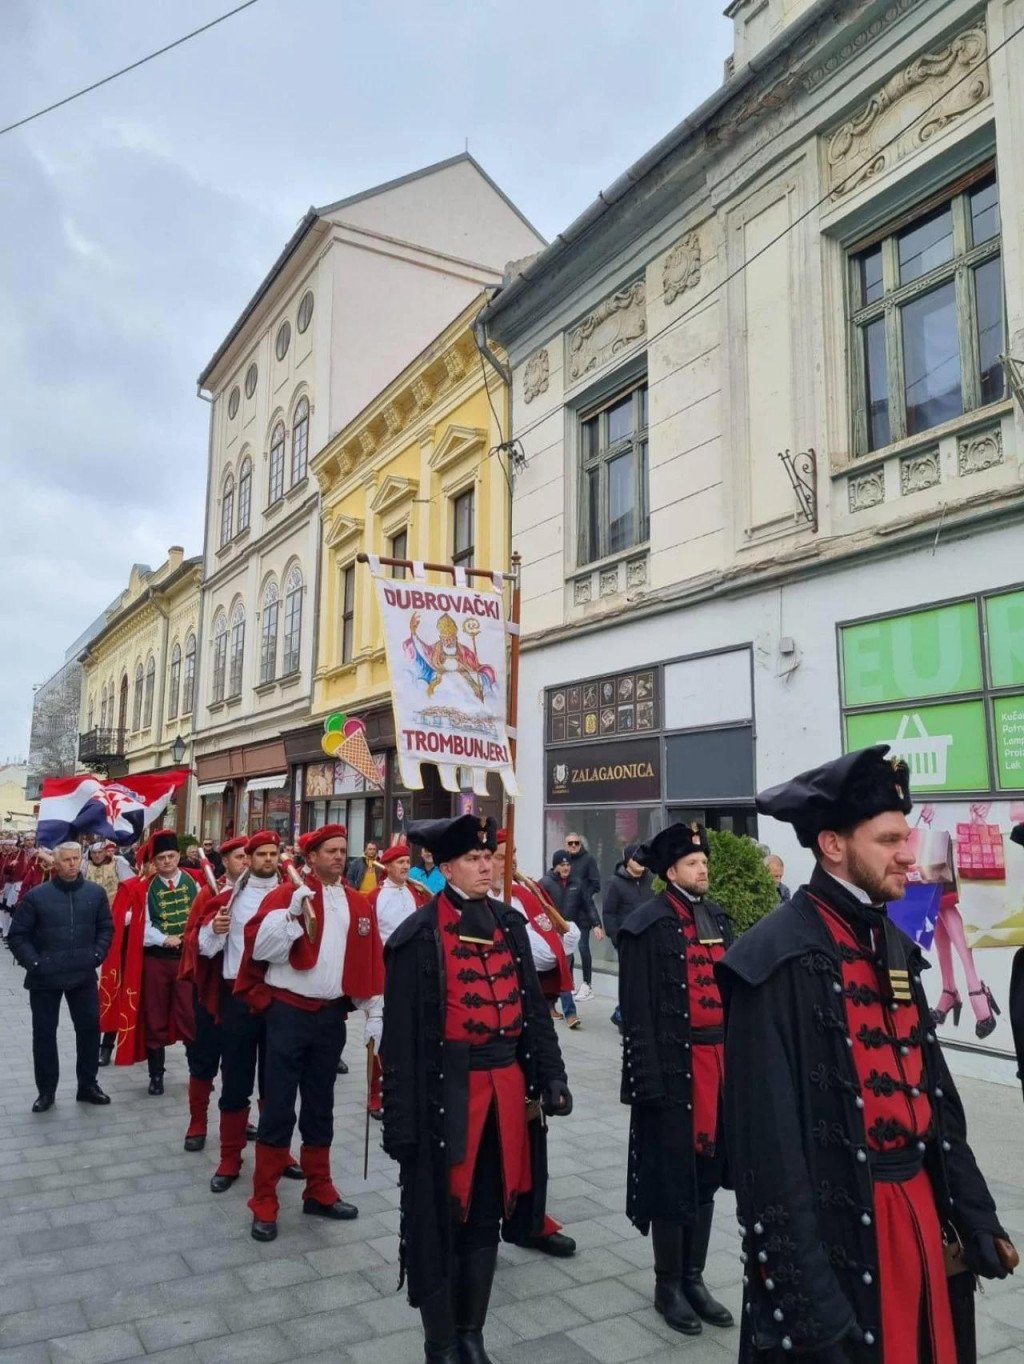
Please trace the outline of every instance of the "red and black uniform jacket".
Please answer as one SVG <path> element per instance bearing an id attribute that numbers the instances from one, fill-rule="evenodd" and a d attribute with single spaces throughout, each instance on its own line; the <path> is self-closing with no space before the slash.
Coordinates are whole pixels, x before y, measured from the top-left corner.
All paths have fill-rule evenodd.
<path id="1" fill-rule="evenodd" d="M 565 1083 L 565 1073 L 548 1006 L 541 992 L 522 915 L 511 907 L 489 899 L 495 927 L 494 946 L 484 954 L 458 938 L 456 909 L 444 891 L 407 919 L 391 937 L 387 950 L 383 1046 L 384 1148 L 401 1166 L 401 1261 L 413 1306 L 444 1285 L 450 1275 L 451 1223 L 468 1163 L 479 1141 L 481 1093 L 487 1100 L 484 1119 L 493 1101 L 503 1113 L 505 1088 L 520 1105 L 541 1099 L 554 1081 Z M 531 1200 L 523 1199 L 542 1222 L 546 1181 L 543 1123 L 529 1122 Z M 502 1120 L 503 1153 L 521 1151 L 522 1127 L 517 1118 Z M 492 1061 L 503 1061 L 510 1052 L 514 1065 L 479 1065 L 484 1049 Z"/>
<path id="2" fill-rule="evenodd" d="M 701 942 L 696 933 L 691 903 L 674 890 L 666 890 L 634 911 L 622 925 L 619 935 L 619 995 L 624 1031 L 620 1100 L 632 1107 L 626 1201 L 627 1217 L 646 1234 L 652 1219 L 689 1225 L 697 1214 L 697 1158 L 715 1155 L 722 1086 L 722 1013 L 712 963 L 733 940 L 731 922 L 722 907 L 705 898 L 701 903 L 722 947 Z"/>
<path id="3" fill-rule="evenodd" d="M 904 939 L 913 1001 L 900 1007 L 897 1028 L 879 1023 L 871 984 L 850 974 L 855 950 L 833 936 L 816 901 L 843 918 L 857 915 L 858 901 L 818 869 L 808 884 L 742 936 L 717 969 L 727 1012 L 725 1130 L 747 1265 L 741 1358 L 776 1364 L 842 1339 L 851 1364 L 881 1364 L 882 1309 L 873 1148 L 907 1142 L 925 1172 L 940 1222 L 949 1223 L 966 1243 L 976 1230 L 1003 1235 L 992 1199 L 967 1141 L 963 1109 L 936 1039 L 919 976 L 926 965 L 918 948 Z M 973 1328 L 973 1304 L 970 1291 L 956 1295 L 953 1316 L 957 1330 Z"/>
<path id="4" fill-rule="evenodd" d="M 350 916 L 343 967 L 342 994 L 350 1010 L 354 999 L 378 996 L 384 991 L 384 965 L 375 912 L 364 896 L 345 884 L 344 889 Z M 267 984 L 265 979 L 268 963 L 254 959 L 252 955 L 259 929 L 267 915 L 273 911 L 288 908 L 295 890 L 291 883 L 283 883 L 278 889 L 269 893 L 244 930 L 245 945 L 233 991 L 241 997 L 255 1013 L 263 1012 L 275 998 L 307 1011 L 316 1011 L 332 1001 L 322 1001 Z M 311 873 L 303 878 L 314 894 L 311 901 L 316 920 L 315 938 L 311 940 L 305 930 L 295 941 L 289 953 L 289 963 L 296 970 L 310 970 L 316 965 L 323 936 L 324 915 L 323 886 Z"/>

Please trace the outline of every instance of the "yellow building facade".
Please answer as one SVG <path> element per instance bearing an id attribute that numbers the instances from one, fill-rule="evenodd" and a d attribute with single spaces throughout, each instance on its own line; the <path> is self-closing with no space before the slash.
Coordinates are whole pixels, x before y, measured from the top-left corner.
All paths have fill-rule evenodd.
<path id="1" fill-rule="evenodd" d="M 127 587 L 106 611 L 107 623 L 93 638 L 79 660 L 83 669 L 79 731 L 79 761 L 84 768 L 117 777 L 191 763 L 191 739 L 199 666 L 201 557 L 186 558 L 181 547 L 173 546 L 165 563 L 155 570 L 140 564 L 133 565 Z M 175 823 L 180 833 L 187 831 L 189 803 L 193 781 L 180 791 L 167 823 Z M 181 758 L 175 756 L 175 743 L 180 739 Z"/>
<path id="2" fill-rule="evenodd" d="M 394 757 L 394 738 L 382 626 L 368 566 L 356 563 L 358 553 L 509 570 L 510 487 L 501 455 L 493 453 L 504 438 L 508 396 L 503 378 L 479 355 L 472 324 L 487 296 L 482 293 L 413 362 L 319 452 L 311 464 L 321 488 L 322 531 L 316 662 L 311 726 L 285 739 L 293 774 L 298 820 L 304 829 L 335 820 L 348 824 L 350 848 L 360 848 L 364 839 L 386 840 L 405 819 L 449 814 L 470 799 L 442 791 L 428 767 L 424 792 L 403 791 Z M 319 745 L 324 718 L 337 710 L 363 718 L 385 782 L 384 794 L 368 792 L 350 769 L 325 761 Z"/>

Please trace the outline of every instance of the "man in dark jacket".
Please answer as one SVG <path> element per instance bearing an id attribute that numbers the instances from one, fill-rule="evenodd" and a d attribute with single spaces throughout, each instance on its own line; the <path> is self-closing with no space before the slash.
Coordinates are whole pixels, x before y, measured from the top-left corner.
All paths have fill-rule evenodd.
<path id="1" fill-rule="evenodd" d="M 99 885 L 86 881 L 81 872 L 82 852 L 78 843 L 64 843 L 55 850 L 53 878 L 28 892 L 17 908 L 10 932 L 11 951 L 26 971 L 25 987 L 29 992 L 33 1031 L 33 1057 L 38 1096 L 31 1111 L 40 1113 L 52 1108 L 59 1079 L 59 1067 L 56 1034 L 62 997 L 66 998 L 76 1034 L 77 1062 L 77 1101 L 103 1105 L 111 1102 L 97 1083 L 99 1051 L 99 1004 L 97 972 L 112 942 L 113 924 L 107 895 Z"/>
<path id="2" fill-rule="evenodd" d="M 667 883 L 664 891 L 629 915 L 618 932 L 620 1004 L 624 1034 L 621 1100 L 632 1108 L 627 1177 L 627 1216 L 645 1234 L 651 1228 L 656 1280 L 654 1306 L 671 1328 L 689 1335 L 701 1333 L 701 1320 L 723 1327 L 733 1325 L 731 1313 L 708 1292 L 703 1280 L 714 1209 L 714 1196 L 725 1176 L 721 1105 L 724 1043 L 722 1005 L 712 969 L 733 939 L 728 918 L 722 907 L 707 899 L 709 846 L 705 829 L 697 823 L 671 825 L 642 850 L 643 863 Z"/>
<path id="3" fill-rule="evenodd" d="M 572 861 L 565 849 L 557 849 L 552 857 L 550 870 L 541 878 L 539 884 L 563 918 L 568 922 L 578 926 L 577 922 L 581 891 L 579 884 L 571 878 Z M 581 1026 L 572 989 L 561 992 L 560 1001 L 565 1021 L 573 1031 Z M 574 955 L 570 953 L 568 963 L 571 976 L 574 969 Z M 557 1010 L 553 1009 L 552 1017 L 559 1018 Z"/>
<path id="4" fill-rule="evenodd" d="M 605 933 L 617 951 L 619 932 L 623 923 L 632 912 L 651 897 L 652 875 L 637 859 L 640 854 L 640 845 L 633 843 L 626 846 L 623 851 L 623 860 L 617 864 L 614 873 L 605 890 L 602 906 Z M 610 1020 L 621 1029 L 621 1008 L 617 1004 Z"/>
<path id="5" fill-rule="evenodd" d="M 741 1359 L 771 1364 L 794 1358 L 814 1364 L 952 1364 L 974 1360 L 973 1275 L 1002 1279 L 1018 1263 L 967 1140 L 963 1108 L 938 1045 L 920 979 L 923 954 L 887 917 L 886 902 L 903 897 L 914 856 L 908 843 L 910 799 L 908 767 L 883 744 L 839 758 L 758 796 L 757 810 L 789 824 L 817 861 L 810 882 L 741 937 L 717 969 L 727 1011 L 725 1123 L 746 1268 Z M 945 1260 L 952 1259 L 965 1252 L 960 1273 Z"/>
<path id="6" fill-rule="evenodd" d="M 421 821 L 408 826 L 409 841 L 431 849 L 447 887 L 398 926 L 387 946 L 383 1044 L 383 1144 L 401 1168 L 400 1258 L 411 1304 L 422 1312 L 427 1358 L 440 1364 L 489 1364 L 482 1336 L 494 1274 L 501 1218 L 515 1219 L 520 1194 L 533 1193 L 543 1207 L 544 1164 L 541 1113 L 567 1115 L 573 1106 L 558 1045 L 533 963 L 525 923 L 519 911 L 489 897 L 496 833 L 494 820 L 468 815 L 452 820 Z"/>
<path id="7" fill-rule="evenodd" d="M 591 853 L 585 849 L 581 836 L 573 831 L 566 835 L 565 844 L 571 865 L 570 878 L 579 888 L 579 898 L 574 908 L 575 922 L 580 929 L 579 951 L 581 960 L 582 982 L 576 993 L 576 999 L 584 1001 L 592 999 L 592 958 L 589 933 L 593 932 L 599 942 L 604 936 L 600 915 L 595 900 L 601 892 L 601 881 L 597 864 Z"/>

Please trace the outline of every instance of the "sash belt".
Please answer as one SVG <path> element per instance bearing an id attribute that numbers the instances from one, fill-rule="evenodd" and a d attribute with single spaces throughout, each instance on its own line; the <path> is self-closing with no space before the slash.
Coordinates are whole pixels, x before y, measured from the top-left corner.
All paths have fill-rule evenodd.
<path id="1" fill-rule="evenodd" d="M 920 1151 L 916 1146 L 882 1151 L 868 1150 L 869 1165 L 874 1181 L 881 1183 L 904 1183 L 915 1177 L 923 1167 L 925 1152 Z"/>
<path id="2" fill-rule="evenodd" d="M 511 1067 L 516 1061 L 517 1039 L 500 1038 L 470 1048 L 468 1067 L 470 1071 L 484 1071 Z"/>
<path id="3" fill-rule="evenodd" d="M 723 1027 L 706 1027 L 691 1029 L 691 1043 L 698 1045 L 724 1045 L 725 1035 Z"/>

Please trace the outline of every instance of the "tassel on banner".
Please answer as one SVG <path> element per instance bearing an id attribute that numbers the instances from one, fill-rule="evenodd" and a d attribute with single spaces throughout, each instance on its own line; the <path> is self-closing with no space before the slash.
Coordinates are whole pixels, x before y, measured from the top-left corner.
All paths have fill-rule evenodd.
<path id="1" fill-rule="evenodd" d="M 415 580 L 423 582 L 426 581 L 426 574 L 424 561 L 412 560 L 412 575 Z"/>

